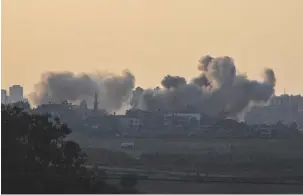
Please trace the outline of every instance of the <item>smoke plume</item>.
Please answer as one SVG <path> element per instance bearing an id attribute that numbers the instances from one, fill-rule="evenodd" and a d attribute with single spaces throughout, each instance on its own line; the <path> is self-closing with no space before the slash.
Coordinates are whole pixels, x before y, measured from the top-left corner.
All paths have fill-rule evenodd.
<path id="1" fill-rule="evenodd" d="M 51 102 L 56 103 L 60 103 L 66 100 L 71 101 L 82 100 L 86 100 L 89 107 L 92 107 L 94 95 L 96 92 L 98 96 L 99 107 L 111 112 L 119 109 L 126 100 L 130 98 L 134 85 L 135 79 L 133 75 L 128 71 L 124 71 L 121 75 L 117 75 L 105 73 L 95 74 L 88 74 L 84 73 L 77 75 L 73 73 L 69 72 L 49 72 L 42 75 L 41 79 L 35 86 L 35 91 L 29 95 L 31 102 L 35 105 L 45 104 Z"/>
<path id="2" fill-rule="evenodd" d="M 262 82 L 250 80 L 243 74 L 236 74 L 236 67 L 232 58 L 228 57 L 220 57 L 214 58 L 210 56 L 204 56 L 199 62 L 198 69 L 200 72 L 199 76 L 187 82 L 184 77 L 167 75 L 163 79 L 161 83 L 163 87 L 159 90 L 149 89 L 144 90 L 141 88 L 134 93 L 132 101 L 132 106 L 142 110 L 153 111 L 159 110 L 173 112 L 180 112 L 184 111 L 205 113 L 213 116 L 236 117 L 248 110 L 251 105 L 265 103 L 271 98 L 275 91 L 274 89 L 276 80 L 273 70 L 267 68 L 264 72 L 264 81 Z"/>
<path id="3" fill-rule="evenodd" d="M 182 85 L 186 84 L 186 80 L 185 78 L 178 76 L 174 76 L 169 75 L 165 76 L 161 82 L 162 86 L 166 88 L 166 89 L 175 88 L 176 88 Z"/>
<path id="4" fill-rule="evenodd" d="M 92 107 L 93 98 L 96 91 L 98 95 L 99 107 L 105 109 L 109 112 L 120 110 L 130 107 L 148 111 L 181 112 L 197 112 L 207 114 L 213 116 L 234 117 L 238 117 L 247 111 L 252 105 L 266 103 L 273 96 L 276 82 L 274 71 L 270 69 L 265 69 L 264 74 L 263 82 L 248 79 L 244 74 L 237 73 L 236 67 L 233 59 L 229 57 L 217 57 L 205 56 L 199 60 L 197 77 L 187 81 L 183 76 L 178 76 L 166 75 L 161 82 L 162 87 L 157 87 L 153 89 L 144 89 L 140 87 L 134 89 L 135 83 L 135 77 L 128 71 L 124 71 L 122 75 L 106 74 L 87 74 L 83 73 L 78 75 L 70 72 L 61 72 L 57 73 L 53 72 L 43 74 L 40 82 L 35 85 L 35 91 L 30 94 L 30 100 L 35 105 L 44 104 L 50 102 L 55 102 L 59 103 L 65 100 L 73 101 L 86 99 L 88 106 Z"/>

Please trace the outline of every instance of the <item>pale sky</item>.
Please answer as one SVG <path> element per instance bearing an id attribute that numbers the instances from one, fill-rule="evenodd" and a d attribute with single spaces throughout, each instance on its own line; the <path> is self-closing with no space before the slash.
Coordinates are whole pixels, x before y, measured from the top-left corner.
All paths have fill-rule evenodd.
<path id="1" fill-rule="evenodd" d="M 234 58 L 238 70 L 247 74 L 249 78 L 260 79 L 263 69 L 267 67 L 274 69 L 277 77 L 277 94 L 283 93 L 284 87 L 288 93 L 303 94 L 303 0 L 2 0 L 2 89 L 14 84 L 23 84 L 26 94 L 33 90 L 33 85 L 39 80 L 42 72 L 49 71 L 93 72 L 97 70 L 118 73 L 125 69 L 129 69 L 136 77 L 136 84 L 145 87 L 153 87 L 160 85 L 160 81 L 165 74 L 180 75 L 189 79 L 199 74 L 197 67 L 198 61 L 203 55 L 222 56 L 229 56 Z"/>

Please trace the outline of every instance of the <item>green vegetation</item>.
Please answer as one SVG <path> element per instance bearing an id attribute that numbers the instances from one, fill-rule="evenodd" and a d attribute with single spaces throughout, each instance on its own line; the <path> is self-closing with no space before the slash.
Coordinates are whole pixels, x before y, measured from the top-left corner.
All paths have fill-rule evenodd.
<path id="1" fill-rule="evenodd" d="M 120 191 L 117 187 L 107 184 L 104 178 L 93 172 L 88 171 L 84 166 L 86 155 L 81 149 L 78 143 L 72 141 L 68 141 L 64 138 L 72 131 L 66 125 L 61 123 L 58 119 L 54 119 L 47 115 L 31 115 L 19 108 L 15 107 L 9 107 L 2 105 L 1 111 L 2 119 L 2 193 L 13 193 L 17 194 L 30 193 L 30 194 L 37 193 L 124 193 L 124 190 Z"/>

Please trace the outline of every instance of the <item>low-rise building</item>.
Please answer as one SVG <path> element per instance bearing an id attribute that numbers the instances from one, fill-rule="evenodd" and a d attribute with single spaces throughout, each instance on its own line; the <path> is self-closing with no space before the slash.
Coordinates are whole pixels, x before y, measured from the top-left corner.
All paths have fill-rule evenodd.
<path id="1" fill-rule="evenodd" d="M 168 128 L 188 128 L 195 129 L 199 128 L 200 124 L 200 120 L 201 114 L 197 113 L 170 113 L 164 115 L 164 126 L 166 126 Z"/>
<path id="2" fill-rule="evenodd" d="M 260 128 L 259 130 L 258 128 L 259 134 L 259 136 L 262 138 L 271 138 L 272 136 L 272 132 L 274 131 L 270 128 Z"/>
<path id="3" fill-rule="evenodd" d="M 164 124 L 164 120 L 163 113 L 159 111 L 154 112 L 150 112 L 137 109 L 131 109 L 126 112 L 126 116 L 129 117 L 136 118 L 140 119 L 141 123 L 140 129 L 144 130 L 151 131 L 163 130 Z"/>
<path id="4" fill-rule="evenodd" d="M 124 115 L 117 115 L 115 116 L 118 120 L 119 126 L 119 131 L 127 130 L 125 131 L 132 130 L 139 130 L 142 125 L 142 123 L 140 119 L 139 118 L 131 117 Z"/>
<path id="5" fill-rule="evenodd" d="M 251 111 L 246 114 L 245 121 L 249 124 L 264 124 L 262 123 L 274 124 L 278 122 L 278 121 L 282 121 L 285 123 L 289 123 L 296 122 L 300 111 L 303 110 L 303 97 L 298 95 L 297 96 L 289 95 L 283 95 L 279 96 L 276 96 L 272 98 L 268 105 L 259 107 L 255 107 L 251 109 Z"/>

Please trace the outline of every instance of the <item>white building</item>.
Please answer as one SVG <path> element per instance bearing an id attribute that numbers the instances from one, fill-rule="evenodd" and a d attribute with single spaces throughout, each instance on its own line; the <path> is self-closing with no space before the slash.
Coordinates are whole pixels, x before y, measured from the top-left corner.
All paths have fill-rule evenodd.
<path id="1" fill-rule="evenodd" d="M 9 102 L 11 103 L 20 102 L 18 101 L 23 101 L 23 87 L 19 85 L 14 85 L 10 87 L 9 90 L 9 96 L 10 94 Z"/>
<path id="2" fill-rule="evenodd" d="M 5 89 L 1 89 L 1 104 L 6 104 L 7 102 L 7 91 Z"/>

